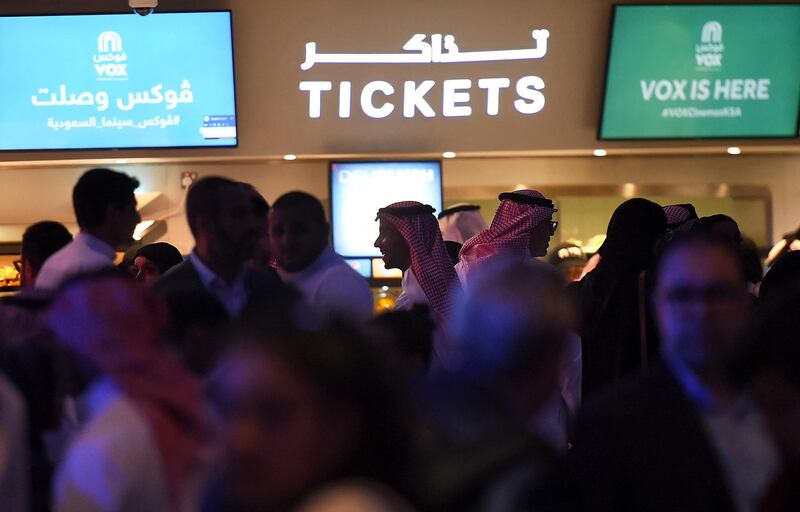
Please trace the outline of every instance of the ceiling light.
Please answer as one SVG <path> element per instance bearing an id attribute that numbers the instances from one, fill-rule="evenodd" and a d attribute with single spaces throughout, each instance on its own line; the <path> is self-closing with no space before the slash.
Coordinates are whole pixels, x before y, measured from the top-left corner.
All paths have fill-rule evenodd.
<path id="1" fill-rule="evenodd" d="M 607 155 L 607 151 L 603 149 L 596 149 L 593 151 L 593 155 L 597 157 L 603 157 Z"/>
<path id="2" fill-rule="evenodd" d="M 727 148 L 727 153 L 731 155 L 738 155 L 742 153 L 741 148 L 737 147 L 731 147 Z"/>
<path id="3" fill-rule="evenodd" d="M 451 151 L 447 151 L 447 152 L 442 153 L 442 157 L 447 159 L 451 159 L 456 157 L 456 153 Z"/>
<path id="4" fill-rule="evenodd" d="M 152 226 L 156 222 L 153 220 L 145 220 L 136 225 L 133 235 L 133 239 L 137 241 L 141 240 L 145 231 Z"/>
<path id="5" fill-rule="evenodd" d="M 283 158 L 288 161 L 293 161 L 297 159 L 297 156 L 293 154 L 285 154 Z"/>
<path id="6" fill-rule="evenodd" d="M 635 196 L 637 192 L 637 188 L 635 184 L 631 183 L 625 183 L 622 187 L 622 194 L 624 198 L 629 199 Z"/>

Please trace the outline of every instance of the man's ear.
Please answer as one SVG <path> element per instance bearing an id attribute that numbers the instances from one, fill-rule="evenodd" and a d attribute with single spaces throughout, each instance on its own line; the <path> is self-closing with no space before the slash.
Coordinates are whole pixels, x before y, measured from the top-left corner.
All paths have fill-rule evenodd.
<path id="1" fill-rule="evenodd" d="M 110 221 L 114 221 L 120 214 L 122 208 L 112 204 L 109 204 L 106 208 L 104 215 L 102 224 L 106 224 Z"/>

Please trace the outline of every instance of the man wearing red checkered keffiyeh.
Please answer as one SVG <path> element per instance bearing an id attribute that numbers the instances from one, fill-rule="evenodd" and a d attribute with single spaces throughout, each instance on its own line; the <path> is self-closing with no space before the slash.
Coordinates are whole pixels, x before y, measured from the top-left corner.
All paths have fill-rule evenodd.
<path id="1" fill-rule="evenodd" d="M 388 206 L 379 210 L 376 219 L 380 221 L 380 232 L 375 244 L 381 251 L 387 268 L 400 268 L 403 272 L 403 292 L 397 302 L 398 309 L 411 306 L 415 302 L 424 301 L 420 294 L 412 298 L 414 281 L 418 282 L 419 287 L 424 293 L 424 299 L 439 318 L 446 320 L 452 309 L 454 287 L 458 285 L 458 279 L 448 254 L 432 207 L 415 201 L 403 201 Z"/>
<path id="2" fill-rule="evenodd" d="M 552 215 L 557 211 L 552 201 L 544 197 L 540 192 L 533 190 L 519 190 L 500 194 L 500 203 L 490 227 L 479 234 L 466 241 L 460 252 L 460 261 L 457 267 L 459 275 L 464 284 L 469 273 L 487 261 L 498 256 L 506 257 L 511 260 L 523 261 L 531 257 L 537 257 L 546 255 L 547 246 L 557 224 L 552 221 Z"/>

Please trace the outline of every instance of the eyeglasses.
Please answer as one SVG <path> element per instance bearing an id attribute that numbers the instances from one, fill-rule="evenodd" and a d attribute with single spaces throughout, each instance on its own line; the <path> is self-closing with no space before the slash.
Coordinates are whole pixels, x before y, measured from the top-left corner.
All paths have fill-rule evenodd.
<path id="1" fill-rule="evenodd" d="M 741 295 L 741 290 L 734 286 L 720 283 L 702 287 L 679 286 L 665 291 L 665 296 L 668 301 L 676 305 L 685 305 L 697 301 L 706 301 L 712 303 L 724 303 L 732 300 Z"/>
<path id="2" fill-rule="evenodd" d="M 550 221 L 550 232 L 551 236 L 554 235 L 558 226 L 558 221 Z"/>

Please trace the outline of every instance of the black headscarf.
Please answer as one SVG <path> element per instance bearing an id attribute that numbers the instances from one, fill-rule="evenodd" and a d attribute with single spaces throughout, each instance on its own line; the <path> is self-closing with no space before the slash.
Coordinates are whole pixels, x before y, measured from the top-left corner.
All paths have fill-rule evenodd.
<path id="1" fill-rule="evenodd" d="M 800 251 L 792 251 L 779 256 L 764 277 L 761 285 L 759 294 L 762 304 L 766 304 L 782 296 L 783 293 L 792 289 L 800 290 Z"/>
<path id="2" fill-rule="evenodd" d="M 163 274 L 169 269 L 183 261 L 183 257 L 177 248 L 166 242 L 158 242 L 145 245 L 138 249 L 134 257 L 142 256 L 153 262 L 159 269 L 160 273 Z"/>
<path id="3" fill-rule="evenodd" d="M 636 369 L 642 364 L 641 350 L 640 297 L 640 274 L 652 264 L 654 245 L 666 231 L 667 219 L 662 207 L 655 203 L 641 198 L 635 198 L 624 202 L 615 210 L 608 225 L 606 241 L 599 250 L 601 260 L 597 267 L 574 287 L 581 310 L 581 331 L 583 354 L 583 385 L 584 395 L 592 392 Z M 650 315 L 645 314 L 649 332 L 655 332 Z M 654 343 L 648 343 L 647 354 L 653 354 L 655 349 Z"/>

